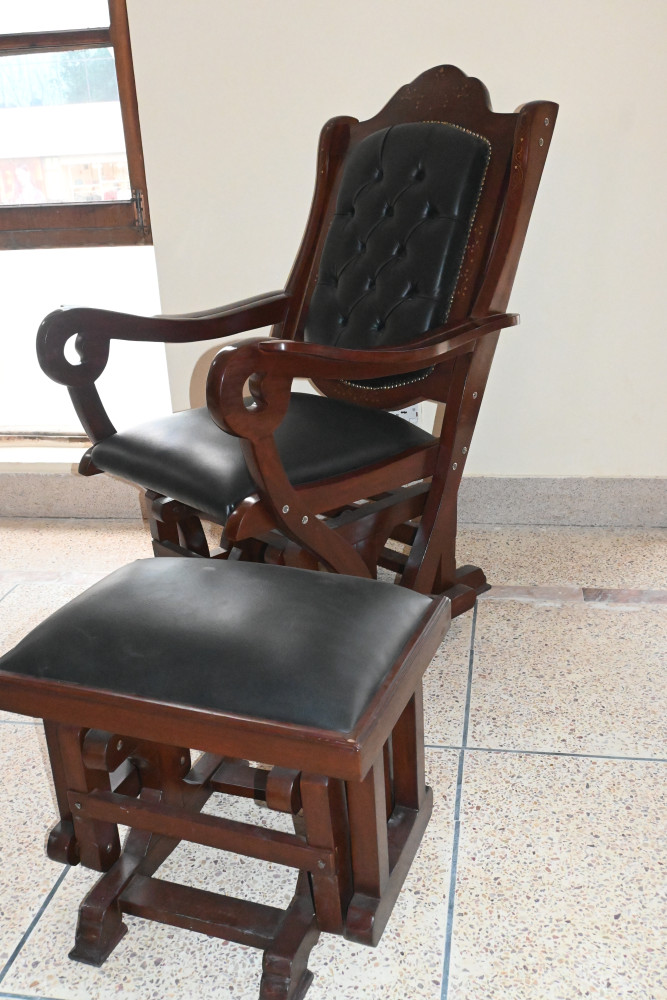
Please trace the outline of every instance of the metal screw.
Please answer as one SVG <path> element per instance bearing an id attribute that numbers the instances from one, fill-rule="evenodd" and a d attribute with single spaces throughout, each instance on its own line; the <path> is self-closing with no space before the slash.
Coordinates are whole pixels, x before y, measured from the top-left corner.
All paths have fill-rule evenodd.
<path id="1" fill-rule="evenodd" d="M 478 397 L 478 393 L 477 392 L 473 392 L 472 397 L 474 399 L 476 399 Z"/>
<path id="2" fill-rule="evenodd" d="M 123 744 L 122 740 L 119 740 L 116 745 L 116 748 L 119 752 L 122 748 Z"/>
<path id="3" fill-rule="evenodd" d="M 538 143 L 541 148 L 544 144 L 544 140 L 543 138 L 539 138 Z"/>
<path id="4" fill-rule="evenodd" d="M 111 853 L 112 849 L 112 844 L 108 844 L 105 849 L 106 851 L 106 853 Z"/>
<path id="5" fill-rule="evenodd" d="M 82 808 L 81 803 L 79 802 L 75 802 L 75 808 L 79 810 Z"/>
<path id="6" fill-rule="evenodd" d="M 452 466 L 452 470 L 456 470 L 458 466 L 456 462 L 454 462 Z"/>
<path id="7" fill-rule="evenodd" d="M 180 764 L 183 765 L 186 763 L 186 758 L 185 756 L 181 756 L 180 759 Z"/>
<path id="8" fill-rule="evenodd" d="M 320 869 L 324 869 L 325 867 L 325 862 L 321 860 L 320 859 L 317 863 L 318 868 Z"/>
<path id="9" fill-rule="evenodd" d="M 308 522 L 308 516 L 304 515 L 301 520 L 303 525 L 306 525 Z"/>
<path id="10" fill-rule="evenodd" d="M 466 454 L 468 450 L 466 446 L 463 446 L 462 450 L 462 454 Z"/>
<path id="11" fill-rule="evenodd" d="M 282 512 L 285 514 L 289 513 L 290 507 L 289 509 L 289 505 L 284 505 L 282 508 Z"/>
<path id="12" fill-rule="evenodd" d="M 549 126 L 550 122 L 549 118 L 548 117 L 544 119 L 544 122 L 545 126 Z"/>

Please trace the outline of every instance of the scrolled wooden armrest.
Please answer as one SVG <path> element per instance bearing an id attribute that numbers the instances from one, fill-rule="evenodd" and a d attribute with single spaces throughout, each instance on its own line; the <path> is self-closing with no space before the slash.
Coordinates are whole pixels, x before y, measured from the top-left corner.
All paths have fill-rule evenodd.
<path id="1" fill-rule="evenodd" d="M 284 320 L 290 299 L 288 292 L 278 291 L 243 300 L 217 309 L 175 316 L 144 317 L 99 309 L 72 307 L 55 310 L 43 320 L 37 335 L 37 352 L 40 366 L 51 379 L 68 387 L 77 414 L 88 436 L 94 444 L 116 432 L 107 414 L 94 384 L 104 370 L 108 359 L 111 340 L 165 343 L 186 343 L 222 338 Z M 65 346 L 73 336 L 80 363 L 73 364 L 65 357 Z"/>
<path id="2" fill-rule="evenodd" d="M 218 339 L 278 322 L 285 317 L 290 295 L 282 291 L 275 291 L 211 310 L 173 316 L 144 317 L 99 309 L 76 307 L 65 307 L 52 312 L 41 323 L 37 337 L 37 352 L 40 366 L 54 381 L 72 387 L 89 384 L 98 378 L 107 364 L 110 340 L 167 343 L 185 343 Z M 76 339 L 76 348 L 81 360 L 80 364 L 71 364 L 64 355 L 65 344 L 74 335 Z"/>
<path id="3" fill-rule="evenodd" d="M 335 379 L 367 379 L 404 374 L 442 362 L 453 352 L 490 333 L 518 323 L 518 315 L 498 313 L 446 325 L 409 344 L 377 350 L 346 349 L 285 340 L 257 338 L 223 348 L 212 362 L 207 382 L 207 402 L 212 417 L 221 428 L 238 436 L 256 440 L 273 432 L 286 413 L 292 379 L 296 377 Z M 254 401 L 249 405 L 243 399 L 244 386 L 249 379 Z"/>

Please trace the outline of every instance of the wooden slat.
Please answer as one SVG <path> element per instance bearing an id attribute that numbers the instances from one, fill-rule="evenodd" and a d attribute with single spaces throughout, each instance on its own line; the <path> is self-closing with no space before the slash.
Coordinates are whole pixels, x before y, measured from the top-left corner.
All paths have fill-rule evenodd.
<path id="1" fill-rule="evenodd" d="M 251 766 L 246 762 L 231 760 L 225 760 L 210 779 L 209 785 L 215 792 L 262 800 L 266 800 L 266 788 L 269 771 Z"/>
<path id="2" fill-rule="evenodd" d="M 296 836 L 228 819 L 205 815 L 191 816 L 182 810 L 162 805 L 156 805 L 109 792 L 95 792 L 85 795 L 71 792 L 69 799 L 74 815 L 83 819 L 121 823 L 133 828 L 269 861 L 300 869 L 312 870 L 314 866 L 324 874 L 335 874 L 335 860 L 333 852 L 308 847 Z"/>
<path id="3" fill-rule="evenodd" d="M 195 888 L 137 875 L 119 897 L 122 911 L 129 914 L 250 946 L 264 948 L 272 942 L 285 913 L 280 909 Z"/>

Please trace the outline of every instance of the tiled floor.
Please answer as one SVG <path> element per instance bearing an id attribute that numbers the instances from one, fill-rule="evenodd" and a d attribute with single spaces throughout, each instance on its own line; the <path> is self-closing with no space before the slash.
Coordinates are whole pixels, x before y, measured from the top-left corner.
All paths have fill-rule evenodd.
<path id="1" fill-rule="evenodd" d="M 667 1000 L 667 538 L 659 529 L 474 527 L 460 531 L 461 557 L 485 566 L 494 588 L 479 601 L 476 611 L 456 620 L 428 672 L 425 682 L 427 761 L 436 807 L 422 846 L 379 947 L 374 952 L 324 934 L 311 956 L 312 1000 L 570 1000 L 580 997 Z M 259 952 L 128 917 L 128 933 L 101 971 L 69 961 L 78 901 L 97 876 L 83 869 L 62 869 L 45 858 L 43 840 L 53 814 L 40 727 L 5 713 L 0 719 L 0 993 L 0 998 L 46 998 L 50 1000 L 198 1000 L 257 997 Z M 148 535 L 139 521 L 64 521 L 0 519 L 0 649 L 8 648 L 37 621 L 116 566 L 149 554 Z M 267 890 L 255 864 L 243 858 L 224 861 L 206 849 L 180 847 L 164 875 L 280 903 L 289 894 L 292 875 L 285 869 L 271 869 Z"/>

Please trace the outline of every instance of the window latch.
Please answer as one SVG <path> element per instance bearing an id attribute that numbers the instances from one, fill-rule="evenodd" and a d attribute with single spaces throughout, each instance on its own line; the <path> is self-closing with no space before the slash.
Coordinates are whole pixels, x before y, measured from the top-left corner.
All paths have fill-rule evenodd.
<path id="1" fill-rule="evenodd" d="M 144 204 L 144 195 L 142 190 L 138 189 L 134 189 L 132 192 L 132 198 L 134 205 L 136 227 L 143 232 L 146 232 L 146 226 Z"/>

